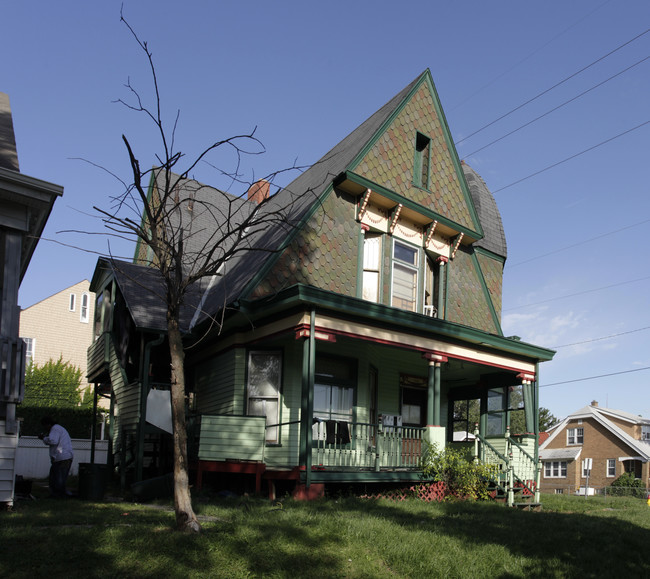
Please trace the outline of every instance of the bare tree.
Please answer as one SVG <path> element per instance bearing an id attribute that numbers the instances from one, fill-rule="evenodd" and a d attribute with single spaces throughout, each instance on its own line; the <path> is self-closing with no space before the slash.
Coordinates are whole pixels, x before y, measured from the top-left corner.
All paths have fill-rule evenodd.
<path id="1" fill-rule="evenodd" d="M 242 155 L 260 153 L 264 149 L 253 132 L 213 142 L 189 162 L 180 151 L 175 150 L 174 138 L 178 120 L 177 114 L 170 132 L 163 121 L 159 88 L 152 54 L 146 42 L 142 42 L 122 14 L 121 18 L 148 59 L 154 92 L 154 107 L 147 107 L 129 80 L 126 86 L 130 94 L 128 99 L 119 101 L 128 108 L 149 117 L 155 128 L 161 146 L 155 168 L 142 169 L 137 155 L 127 137 L 123 136 L 130 164 L 132 182 L 122 181 L 125 187 L 124 192 L 114 198 L 110 210 L 95 207 L 113 235 L 138 240 L 141 248 L 146 248 L 150 265 L 159 271 L 163 289 L 159 297 L 166 306 L 167 334 L 171 359 L 171 396 L 174 446 L 174 497 L 177 529 L 198 533 L 201 527 L 192 508 L 188 477 L 187 436 L 185 409 L 186 388 L 185 383 L 183 331 L 181 324 L 181 312 L 190 289 L 203 279 L 218 275 L 225 262 L 243 252 L 273 250 L 268 243 L 257 243 L 270 228 L 285 229 L 292 226 L 288 214 L 295 199 L 309 192 L 279 196 L 262 194 L 254 204 L 241 197 L 203 186 L 188 178 L 199 163 L 206 162 L 215 151 L 227 148 L 234 153 L 234 171 L 221 173 L 230 177 L 232 184 L 242 184 L 243 180 L 239 174 Z M 261 189 L 271 187 L 276 173 L 262 182 Z M 200 212 L 202 220 L 195 219 Z"/>

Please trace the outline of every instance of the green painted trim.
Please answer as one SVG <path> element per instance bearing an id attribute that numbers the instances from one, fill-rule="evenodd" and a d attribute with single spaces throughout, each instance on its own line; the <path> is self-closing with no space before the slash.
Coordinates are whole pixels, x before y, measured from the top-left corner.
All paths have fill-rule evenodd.
<path id="1" fill-rule="evenodd" d="M 369 320 L 379 326 L 409 332 L 415 332 L 425 336 L 440 336 L 457 341 L 478 344 L 504 352 L 541 361 L 552 360 L 555 351 L 455 323 L 392 307 L 334 293 L 311 286 L 297 284 L 271 297 L 252 301 L 240 301 L 240 311 L 248 317 L 256 315 L 264 317 L 285 311 L 293 307 L 301 309 L 314 306 L 339 312 L 349 320 L 356 318 L 360 320 Z"/>
<path id="2" fill-rule="evenodd" d="M 505 267 L 506 257 L 497 254 L 491 251 L 481 247 L 474 247 L 474 251 L 483 255 L 489 258 L 501 262 Z"/>
<path id="3" fill-rule="evenodd" d="M 361 299 L 363 294 L 363 278 L 365 254 L 365 245 L 364 247 L 365 234 L 363 229 L 359 226 L 358 241 L 358 257 L 356 283 L 356 290 L 355 294 L 357 298 Z M 380 271 L 381 269 L 381 263 L 380 265 Z"/>
<path id="4" fill-rule="evenodd" d="M 374 182 L 351 171 L 346 171 L 345 178 L 357 184 L 370 189 L 393 201 L 397 204 L 401 204 L 411 210 L 420 214 L 433 221 L 437 221 L 442 224 L 459 232 L 464 234 L 473 239 L 481 239 L 483 236 L 482 230 L 481 232 L 471 230 L 435 212 L 430 210 L 419 204 Z"/>
<path id="5" fill-rule="evenodd" d="M 498 315 L 495 309 L 479 262 L 475 252 L 471 252 L 470 257 L 473 263 L 487 304 L 495 327 L 499 335 L 503 337 L 503 333 Z"/>
<path id="6" fill-rule="evenodd" d="M 290 231 L 283 242 L 277 250 L 273 251 L 270 257 L 248 283 L 240 294 L 240 300 L 245 300 L 249 298 L 253 290 L 263 281 L 284 251 L 290 244 L 304 227 L 309 220 L 323 204 L 334 189 L 333 185 L 330 183 L 303 216 L 300 221 L 292 231 Z"/>
<path id="7" fill-rule="evenodd" d="M 301 472 L 301 480 L 304 481 L 309 473 L 310 476 L 311 484 L 319 483 L 352 482 L 365 482 L 369 483 L 374 482 L 422 482 L 422 470 L 406 471 L 382 471 L 378 472 L 370 471 L 328 471 L 312 470 L 311 473 Z"/>

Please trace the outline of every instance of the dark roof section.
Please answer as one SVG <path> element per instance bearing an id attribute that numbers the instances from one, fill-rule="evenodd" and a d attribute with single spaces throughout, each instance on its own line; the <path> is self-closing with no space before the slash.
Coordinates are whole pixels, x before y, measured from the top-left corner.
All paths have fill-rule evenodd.
<path id="1" fill-rule="evenodd" d="M 274 195 L 260 207 L 260 211 L 272 212 L 286 207 L 286 220 L 285 227 L 268 228 L 257 232 L 251 236 L 249 243 L 253 250 L 240 254 L 227 263 L 223 276 L 218 279 L 206 297 L 203 307 L 205 311 L 199 318 L 199 322 L 205 319 L 205 312 L 213 314 L 221 309 L 224 304 L 231 303 L 241 296 L 257 272 L 262 268 L 272 252 L 280 248 L 287 236 L 301 221 L 336 177 L 342 173 L 400 105 L 410 92 L 429 71 L 425 71 L 309 168 L 300 175 L 286 187 Z"/>
<path id="2" fill-rule="evenodd" d="M 112 270 L 120 290 L 123 295 L 136 327 L 140 330 L 159 332 L 167 332 L 167 326 L 165 288 L 160 271 L 156 268 L 123 261 L 100 258 L 97 265 L 97 269 L 108 268 Z M 187 293 L 181 312 L 181 328 L 187 328 L 193 316 L 201 296 L 207 287 L 208 279 L 196 284 Z"/>
<path id="3" fill-rule="evenodd" d="M 500 213 L 495 200 L 484 181 L 465 161 L 461 163 L 470 192 L 484 232 L 484 237 L 474 243 L 474 246 L 481 247 L 494 253 L 504 258 L 507 258 L 507 245 Z"/>
<path id="4" fill-rule="evenodd" d="M 5 93 L 0 92 L 0 167 L 6 169 L 18 172 L 19 166 L 13 124 L 11 111 L 10 107 L 9 96 Z"/>

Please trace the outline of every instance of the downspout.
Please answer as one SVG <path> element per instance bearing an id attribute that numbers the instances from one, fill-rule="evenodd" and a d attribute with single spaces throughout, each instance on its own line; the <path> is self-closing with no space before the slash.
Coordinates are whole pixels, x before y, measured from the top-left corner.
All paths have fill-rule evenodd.
<path id="1" fill-rule="evenodd" d="M 144 444 L 146 425 L 146 419 L 147 399 L 150 387 L 149 372 L 149 368 L 152 348 L 161 345 L 165 338 L 165 334 L 159 334 L 158 338 L 146 343 L 144 349 L 142 373 L 142 380 L 140 398 L 140 410 L 137 447 L 136 482 L 142 481 L 143 458 L 144 452 Z"/>

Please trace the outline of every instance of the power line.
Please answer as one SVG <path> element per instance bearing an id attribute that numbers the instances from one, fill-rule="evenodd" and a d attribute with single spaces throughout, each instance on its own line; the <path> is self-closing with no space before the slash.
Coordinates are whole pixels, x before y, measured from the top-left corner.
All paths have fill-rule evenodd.
<path id="1" fill-rule="evenodd" d="M 502 311 L 509 311 L 546 303 L 558 300 L 582 295 L 616 287 L 645 280 L 650 279 L 650 275 L 645 277 L 639 278 L 605 286 L 599 288 L 595 288 L 567 295 L 551 298 L 537 302 L 506 308 Z"/>
<path id="2" fill-rule="evenodd" d="M 628 331 L 610 335 L 591 339 L 573 343 L 555 346 L 550 347 L 554 350 L 566 347 L 585 344 L 607 339 L 618 337 L 650 329 L 650 325 L 646 327 L 640 328 Z"/>
<path id="3" fill-rule="evenodd" d="M 551 44 L 557 39 L 586 19 L 605 5 L 609 3 L 612 0 L 607 0 L 598 6 L 581 18 L 554 36 L 544 44 L 530 53 L 526 56 L 518 61 L 504 72 L 494 77 L 488 82 L 472 93 L 463 100 L 459 102 L 450 110 L 453 111 L 459 108 L 468 101 L 503 77 L 528 60 L 533 56 Z"/>
<path id="4" fill-rule="evenodd" d="M 635 41 L 639 38 L 650 32 L 650 28 L 643 32 L 614 49 L 586 66 L 570 75 L 566 78 L 509 111 L 460 140 L 456 141 L 456 145 L 461 143 L 472 137 L 521 109 L 546 94 L 578 75 Z"/>
<path id="5" fill-rule="evenodd" d="M 580 93 L 572 98 L 560 104 L 539 116 L 498 138 L 477 149 L 464 157 L 468 158 L 502 140 L 543 118 L 576 100 L 633 68 L 649 59 L 650 59 L 650 55 L 645 57 L 632 65 L 601 82 Z"/>
<path id="6" fill-rule="evenodd" d="M 631 373 L 642 371 L 650 369 L 650 366 L 636 369 L 616 372 L 581 378 L 559 382 L 548 384 L 540 385 L 540 388 L 578 382 L 596 379 Z"/>
<path id="7" fill-rule="evenodd" d="M 541 255 L 537 256 L 512 264 L 508 264 L 508 268 L 516 267 L 530 262 L 545 257 L 582 245 L 589 243 L 607 236 L 612 235 L 631 228 L 650 222 L 649 218 L 640 222 L 617 229 L 594 237 L 589 239 L 578 242 L 552 251 Z"/>
<path id="8" fill-rule="evenodd" d="M 621 137 L 638 129 L 650 123 L 650 119 L 640 124 L 588 148 L 573 155 L 546 167 L 518 180 L 498 189 L 492 192 L 495 194 L 549 170 L 569 161 Z"/>

